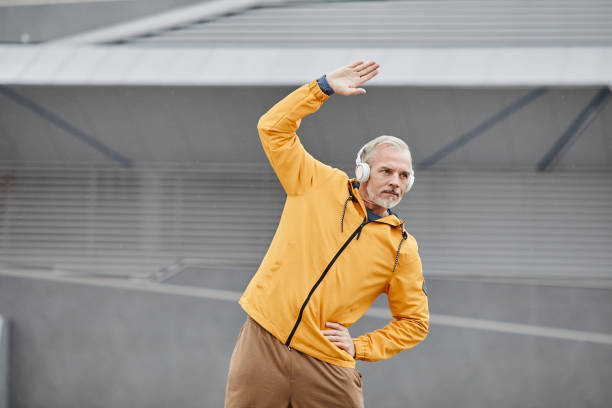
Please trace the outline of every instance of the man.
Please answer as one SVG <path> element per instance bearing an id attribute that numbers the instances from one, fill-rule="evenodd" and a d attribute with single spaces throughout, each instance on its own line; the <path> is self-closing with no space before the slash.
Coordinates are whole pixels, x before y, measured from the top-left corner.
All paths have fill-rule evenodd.
<path id="1" fill-rule="evenodd" d="M 367 144 L 358 152 L 356 173 L 361 182 L 316 160 L 305 151 L 296 134 L 302 118 L 316 111 L 331 94 L 351 95 L 366 94 L 360 86 L 378 73 L 378 63 L 358 61 L 302 86 L 278 103 L 260 118 L 258 128 L 263 148 L 287 195 L 287 199 L 278 228 L 266 255 L 240 300 L 248 318 L 240 333 L 231 361 L 226 392 L 226 407 L 363 407 L 361 374 L 355 368 L 355 360 L 374 361 L 388 358 L 419 343 L 427 334 L 429 316 L 421 265 L 415 240 L 405 232 L 402 221 L 388 210 L 399 202 L 414 180 L 410 151 L 404 142 L 391 136 L 380 136 Z M 381 292 L 387 294 L 393 320 L 383 328 L 353 339 L 347 329 L 359 319 Z"/>

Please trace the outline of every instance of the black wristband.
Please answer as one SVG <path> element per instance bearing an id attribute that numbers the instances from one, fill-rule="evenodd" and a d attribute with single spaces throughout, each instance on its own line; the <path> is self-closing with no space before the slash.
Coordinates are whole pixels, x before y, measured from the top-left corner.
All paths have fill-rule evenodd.
<path id="1" fill-rule="evenodd" d="M 334 91 L 329 84 L 326 78 L 326 75 L 324 75 L 317 79 L 317 82 L 322 92 L 329 96 L 334 94 Z"/>

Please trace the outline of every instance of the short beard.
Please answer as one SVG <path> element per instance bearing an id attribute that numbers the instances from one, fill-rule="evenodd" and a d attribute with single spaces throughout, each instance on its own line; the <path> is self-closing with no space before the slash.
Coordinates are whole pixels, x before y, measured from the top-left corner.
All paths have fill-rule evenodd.
<path id="1" fill-rule="evenodd" d="M 402 197 L 403 196 L 397 196 L 399 197 L 395 200 L 391 198 L 387 199 L 384 199 L 380 197 L 373 193 L 370 187 L 369 182 L 367 186 L 366 184 L 366 189 L 369 197 L 371 201 L 380 206 L 386 209 L 389 209 L 395 207 L 401 201 Z"/>

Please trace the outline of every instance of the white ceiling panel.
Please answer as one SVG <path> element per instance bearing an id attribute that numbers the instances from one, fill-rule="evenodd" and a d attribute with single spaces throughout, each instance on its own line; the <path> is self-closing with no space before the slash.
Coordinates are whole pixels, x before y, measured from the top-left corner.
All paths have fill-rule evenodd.
<path id="1" fill-rule="evenodd" d="M 150 48 L 85 46 L 76 47 L 41 45 L 15 50 L 15 46 L 0 46 L 0 56 L 10 62 L 0 64 L 0 84 L 27 85 L 198 85 L 203 86 L 296 85 L 317 72 L 325 72 L 359 59 L 375 59 L 382 65 L 381 74 L 372 80 L 371 86 L 455 86 L 460 87 L 483 86 L 507 87 L 518 86 L 599 86 L 612 84 L 612 72 L 609 68 L 612 60 L 612 48 L 545 48 L 459 49 L 452 52 L 442 49 L 304 49 L 297 50 L 277 49 L 194 49 L 172 50 Z M 593 61 L 595 65 L 575 61 Z"/>

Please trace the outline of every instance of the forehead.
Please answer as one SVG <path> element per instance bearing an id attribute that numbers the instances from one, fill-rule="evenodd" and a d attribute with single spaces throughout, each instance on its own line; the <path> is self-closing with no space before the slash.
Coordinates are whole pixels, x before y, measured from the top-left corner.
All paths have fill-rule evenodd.
<path id="1" fill-rule="evenodd" d="M 401 150 L 391 145 L 380 145 L 376 150 L 370 160 L 371 167 L 385 167 L 402 170 L 411 170 L 412 166 L 410 154 L 408 150 Z"/>

